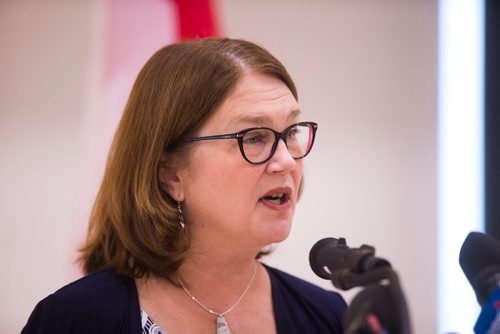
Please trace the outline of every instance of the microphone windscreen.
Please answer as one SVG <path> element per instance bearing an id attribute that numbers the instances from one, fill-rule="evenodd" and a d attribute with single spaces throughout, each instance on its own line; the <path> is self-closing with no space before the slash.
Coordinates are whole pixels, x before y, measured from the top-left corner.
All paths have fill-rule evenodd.
<path id="1" fill-rule="evenodd" d="M 459 263 L 464 273 L 475 292 L 480 305 L 484 305 L 490 295 L 497 286 L 500 273 L 500 243 L 491 236 L 477 232 L 471 232 L 466 238 L 460 250 Z"/>
<path id="2" fill-rule="evenodd" d="M 326 248 L 331 247 L 331 245 L 336 246 L 338 245 L 338 240 L 334 238 L 325 238 L 320 240 L 314 245 L 310 251 L 309 256 L 309 260 L 311 268 L 316 275 L 324 279 L 331 279 L 333 274 L 326 269 L 324 261 L 325 261 L 325 257 L 324 253 Z"/>

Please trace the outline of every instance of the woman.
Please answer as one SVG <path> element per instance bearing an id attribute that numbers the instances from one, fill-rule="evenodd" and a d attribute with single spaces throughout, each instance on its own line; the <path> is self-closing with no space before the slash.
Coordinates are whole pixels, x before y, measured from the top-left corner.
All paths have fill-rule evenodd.
<path id="1" fill-rule="evenodd" d="M 267 245 L 283 241 L 289 234 L 302 180 L 302 159 L 312 150 L 317 124 L 303 121 L 294 84 L 282 64 L 261 47 L 247 41 L 230 39 L 206 39 L 167 46 L 154 54 L 138 75 L 114 139 L 103 181 L 92 212 L 87 240 L 81 251 L 81 260 L 86 276 L 51 295 L 37 305 L 23 331 L 27 333 L 140 333 L 232 333 L 342 333 L 341 320 L 346 304 L 339 294 L 326 291 L 280 271 L 262 264 L 257 260 Z"/>

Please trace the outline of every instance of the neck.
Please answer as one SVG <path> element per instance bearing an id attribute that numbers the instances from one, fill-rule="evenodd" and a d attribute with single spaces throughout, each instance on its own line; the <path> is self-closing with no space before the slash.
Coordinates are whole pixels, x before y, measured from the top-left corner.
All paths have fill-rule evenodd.
<path id="1" fill-rule="evenodd" d="M 258 267 L 257 263 L 254 263 L 254 268 L 251 276 L 247 283 L 246 282 L 245 288 L 236 301 L 230 307 L 225 310 L 215 311 L 205 305 L 192 295 L 186 287 L 179 276 L 178 280 L 186 294 L 202 308 L 209 313 L 213 315 L 217 315 L 218 317 L 222 317 L 232 311 L 241 301 L 244 298 L 255 278 Z M 223 319 L 225 323 L 225 318 L 220 318 Z"/>
<path id="2" fill-rule="evenodd" d="M 190 248 L 186 254 L 184 263 L 179 270 L 179 274 L 187 280 L 192 275 L 200 280 L 210 280 L 215 279 L 225 281 L 225 278 L 241 277 L 244 281 L 254 266 L 256 254 L 262 249 L 262 245 L 254 244 L 247 244 L 230 237 L 220 237 L 221 233 L 211 233 L 205 230 L 205 234 L 200 236 L 195 228 L 191 233 L 191 239 Z"/>
<path id="3" fill-rule="evenodd" d="M 178 271 L 178 274 L 188 286 L 205 285 L 211 286 L 220 284 L 228 288 L 241 286 L 241 282 L 246 282 L 250 276 L 256 265 L 255 254 L 251 253 L 238 256 L 234 254 L 221 254 L 217 252 L 212 252 L 198 253 L 194 250 L 190 250 L 187 255 L 185 261 Z"/>
<path id="4" fill-rule="evenodd" d="M 259 267 L 257 261 L 253 260 L 249 267 L 241 265 L 238 270 L 232 270 L 232 274 L 227 274 L 230 271 L 222 269 L 218 271 L 211 270 L 202 272 L 192 270 L 197 267 L 189 268 L 189 262 L 179 272 L 178 280 L 186 294 L 203 309 L 214 315 L 222 316 L 232 311 L 245 297 L 250 292 Z M 190 274 L 189 278 L 185 277 Z M 208 268 L 204 266 L 202 269 Z"/>
<path id="5" fill-rule="evenodd" d="M 256 252 L 238 250 L 236 253 L 228 249 L 222 249 L 214 247 L 211 250 L 198 248 L 195 242 L 186 255 L 185 261 L 178 271 L 177 275 L 192 295 L 202 303 L 218 312 L 223 312 L 233 304 L 238 299 L 245 289 L 253 275 L 256 269 L 258 277 L 259 265 L 255 258 Z M 250 286 L 249 293 L 252 291 L 252 286 Z"/>

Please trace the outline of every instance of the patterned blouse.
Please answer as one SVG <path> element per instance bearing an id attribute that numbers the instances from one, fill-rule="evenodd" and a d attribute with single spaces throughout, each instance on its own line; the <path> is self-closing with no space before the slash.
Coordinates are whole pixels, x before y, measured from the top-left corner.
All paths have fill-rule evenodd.
<path id="1" fill-rule="evenodd" d="M 149 316 L 145 311 L 141 309 L 141 314 L 142 330 L 142 334 L 168 334 L 158 326 Z"/>

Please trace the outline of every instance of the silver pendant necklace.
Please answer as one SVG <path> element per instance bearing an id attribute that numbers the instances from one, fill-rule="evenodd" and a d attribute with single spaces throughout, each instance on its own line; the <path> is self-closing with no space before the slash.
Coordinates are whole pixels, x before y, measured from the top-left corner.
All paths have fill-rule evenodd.
<path id="1" fill-rule="evenodd" d="M 251 277 L 244 290 L 240 296 L 234 304 L 225 311 L 220 313 L 212 310 L 204 305 L 188 291 L 181 279 L 177 277 L 178 281 L 187 295 L 202 308 L 209 313 L 216 316 L 216 334 L 231 334 L 228 324 L 224 317 L 227 314 L 233 310 L 241 301 L 244 297 L 248 291 L 256 275 L 257 269 L 257 263 L 256 263 Z"/>

